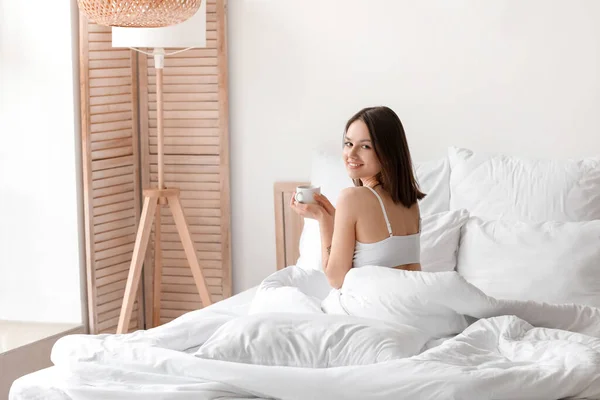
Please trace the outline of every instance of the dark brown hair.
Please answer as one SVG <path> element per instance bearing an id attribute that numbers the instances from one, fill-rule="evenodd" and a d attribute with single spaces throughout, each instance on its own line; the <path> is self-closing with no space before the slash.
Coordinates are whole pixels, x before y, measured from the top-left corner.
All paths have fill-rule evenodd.
<path id="1" fill-rule="evenodd" d="M 377 177 L 381 185 L 391 196 L 395 203 L 402 203 L 407 209 L 426 196 L 420 190 L 413 171 L 412 161 L 403 125 L 394 111 L 387 107 L 381 106 L 379 107 L 370 107 L 362 109 L 349 119 L 346 125 L 344 133 L 346 133 L 350 125 L 357 120 L 363 121 L 367 126 L 374 149 L 381 165 L 381 172 Z M 358 178 L 354 182 L 355 186 L 362 186 L 362 182 Z"/>

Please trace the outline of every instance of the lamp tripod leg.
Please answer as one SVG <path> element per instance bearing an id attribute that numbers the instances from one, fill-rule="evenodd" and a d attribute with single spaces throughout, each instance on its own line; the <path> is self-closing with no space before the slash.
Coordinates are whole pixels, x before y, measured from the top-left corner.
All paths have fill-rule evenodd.
<path id="1" fill-rule="evenodd" d="M 197 259 L 197 255 L 183 211 L 183 209 L 178 195 L 173 195 L 168 197 L 168 203 L 172 213 L 189 265 L 197 288 L 202 302 L 203 307 L 211 305 L 212 301 L 206 281 Z"/>
<path id="2" fill-rule="evenodd" d="M 120 314 L 116 333 L 126 333 L 128 329 L 136 294 L 139 286 L 143 263 L 151 231 L 153 221 L 158 202 L 158 197 L 145 197 L 140 222 L 137 233 L 130 267 Z"/>
<path id="3" fill-rule="evenodd" d="M 161 227 L 162 223 L 161 218 L 161 212 L 160 199 L 159 204 L 156 209 L 154 241 L 154 272 L 153 285 L 152 308 L 152 317 L 151 326 L 155 327 L 160 325 L 160 318 L 162 279 L 162 258 L 161 235 Z"/>

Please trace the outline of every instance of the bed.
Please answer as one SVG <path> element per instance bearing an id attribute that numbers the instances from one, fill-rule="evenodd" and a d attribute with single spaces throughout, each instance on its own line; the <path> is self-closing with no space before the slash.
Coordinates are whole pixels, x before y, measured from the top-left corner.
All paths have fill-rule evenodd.
<path id="1" fill-rule="evenodd" d="M 259 286 L 201 310 L 194 311 L 158 328 L 125 335 L 73 336 L 58 342 L 53 350 L 54 367 L 18 379 L 11 389 L 10 400 L 125 398 L 129 399 L 306 398 L 348 399 L 485 398 L 519 399 L 600 398 L 600 177 L 600 157 L 571 160 L 531 160 L 503 154 L 490 154 L 452 147 L 444 158 L 416 164 L 415 170 L 422 188 L 428 195 L 421 203 L 422 225 L 421 248 L 423 272 L 401 271 L 372 266 L 350 270 L 341 290 L 330 289 L 320 266 L 319 226 L 312 220 L 301 220 L 286 208 L 291 193 L 300 182 L 277 182 L 274 187 L 277 271 L 265 278 Z M 314 154 L 310 179 L 334 203 L 340 191 L 351 184 L 336 155 Z"/>
<path id="2" fill-rule="evenodd" d="M 58 367 L 52 366 L 24 376 L 16 380 L 13 384 L 9 395 L 9 399 L 14 400 L 71 400 L 71 397 L 61 390 L 57 384 L 64 376 Z M 243 315 L 247 314 L 253 297 L 258 287 L 254 287 L 209 306 L 211 309 L 222 310 L 226 310 L 234 315 Z"/>

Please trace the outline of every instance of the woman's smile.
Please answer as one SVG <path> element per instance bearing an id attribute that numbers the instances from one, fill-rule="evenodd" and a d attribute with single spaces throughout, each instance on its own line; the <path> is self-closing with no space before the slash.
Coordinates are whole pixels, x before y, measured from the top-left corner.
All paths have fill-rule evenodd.
<path id="1" fill-rule="evenodd" d="M 354 170 L 359 168 L 363 166 L 363 164 L 359 162 L 351 161 L 347 161 L 346 164 L 349 169 L 353 169 Z"/>

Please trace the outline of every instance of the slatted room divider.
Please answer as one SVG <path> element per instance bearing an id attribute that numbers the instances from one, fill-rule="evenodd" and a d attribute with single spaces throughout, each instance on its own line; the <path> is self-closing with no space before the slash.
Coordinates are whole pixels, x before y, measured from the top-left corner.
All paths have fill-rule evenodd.
<path id="1" fill-rule="evenodd" d="M 90 23 L 82 16 L 80 27 L 80 63 L 82 115 L 82 140 L 89 324 L 91 333 L 115 332 L 132 254 L 141 206 L 141 189 L 156 185 L 156 98 L 155 75 L 152 59 L 131 50 L 111 48 L 111 29 Z M 166 58 L 164 71 L 165 187 L 179 186 L 186 218 L 214 302 L 231 296 L 230 217 L 226 21 L 226 0 L 207 0 L 207 48 L 189 50 Z M 161 246 L 163 263 L 159 307 L 161 324 L 202 306 L 170 212 L 166 206 L 162 212 Z M 154 237 L 153 232 L 144 265 L 143 286 L 133 311 L 130 330 L 151 326 L 153 313 Z"/>

